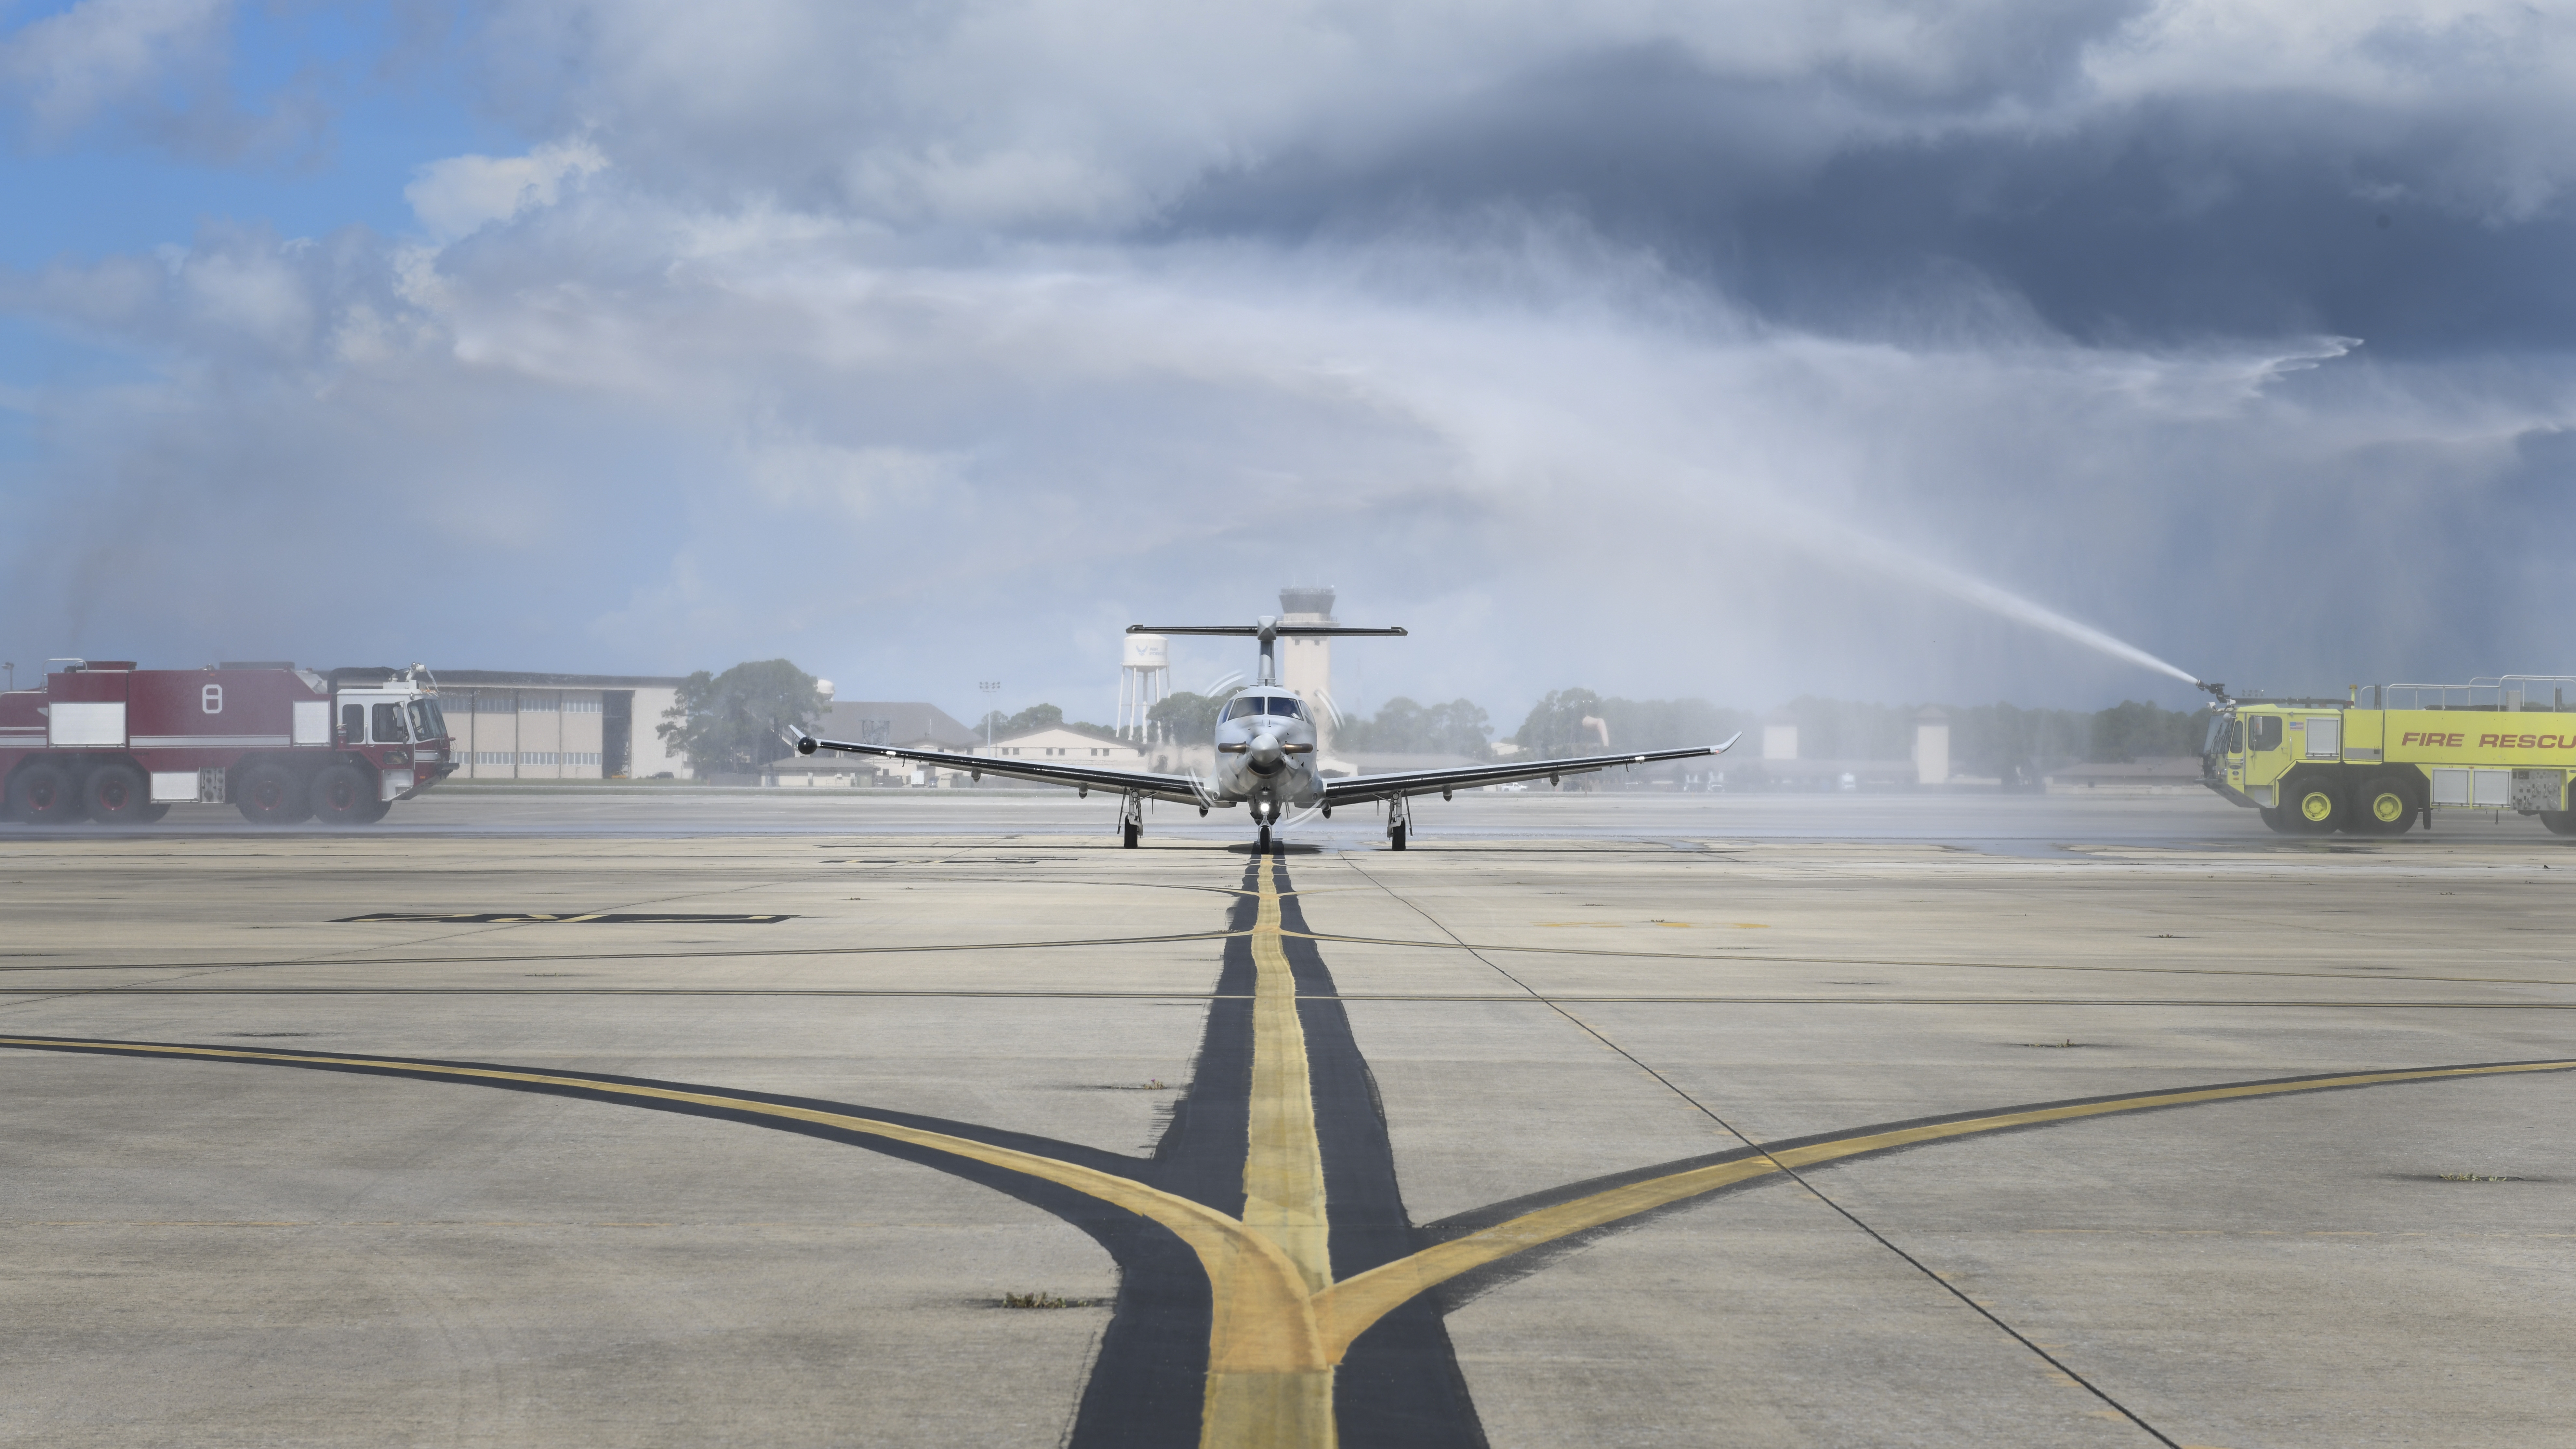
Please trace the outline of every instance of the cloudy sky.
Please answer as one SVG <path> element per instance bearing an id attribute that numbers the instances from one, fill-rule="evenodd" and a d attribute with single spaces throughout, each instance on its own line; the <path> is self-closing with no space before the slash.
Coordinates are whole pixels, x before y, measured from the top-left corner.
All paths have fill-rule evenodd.
<path id="1" fill-rule="evenodd" d="M 1125 623 L 1230 621 L 1273 610 L 1283 583 L 1334 583 L 1348 620 L 1408 624 L 1413 638 L 1341 649 L 1344 703 L 1471 695 L 1509 725 L 1553 686 L 1768 706 L 1795 694 L 2098 706 L 2125 696 L 2188 705 L 2188 685 L 2050 630 L 2077 620 L 2205 677 L 2285 691 L 2576 668 L 2576 439 L 2576 21 L 2527 3 L 1979 3 L 988 0 L 976 4 L 119 0 L 0 4 L 0 653 L 195 665 L 221 656 L 660 674 L 784 654 L 858 697 L 926 698 L 971 715 L 979 681 L 1105 717 Z M 1175 652 L 1184 688 L 1249 660 L 1197 642 Z"/>

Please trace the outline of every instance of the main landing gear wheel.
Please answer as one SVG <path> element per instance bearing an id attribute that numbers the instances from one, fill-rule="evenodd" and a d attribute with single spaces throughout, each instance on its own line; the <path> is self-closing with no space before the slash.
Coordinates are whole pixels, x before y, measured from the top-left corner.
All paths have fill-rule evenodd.
<path id="1" fill-rule="evenodd" d="M 330 766 L 316 774 L 310 784 L 309 801 L 314 817 L 326 825 L 351 826 L 372 823 L 385 813 L 385 807 L 376 797 L 375 782 L 354 767 L 339 764 Z"/>
<path id="2" fill-rule="evenodd" d="M 9 813 L 15 818 L 28 824 L 47 825 L 69 824 L 81 818 L 81 805 L 70 774 L 54 763 L 40 760 L 22 767 L 11 779 L 7 790 Z"/>
<path id="3" fill-rule="evenodd" d="M 2350 813 L 2340 791 L 2329 780 L 2312 778 L 2286 788 L 2284 814 L 2294 832 L 2305 834 L 2323 834 L 2332 832 L 2348 820 Z"/>
<path id="4" fill-rule="evenodd" d="M 1406 850 L 1407 831 L 1405 826 L 1399 824 L 1390 828 L 1389 836 L 1390 848 L 1396 851 Z"/>
<path id="5" fill-rule="evenodd" d="M 236 806 L 248 821 L 261 825 L 285 825 L 305 818 L 311 813 L 304 782 L 282 765 L 271 762 L 253 765 L 242 774 Z"/>
<path id="6" fill-rule="evenodd" d="M 1122 829 L 1123 847 L 1130 849 L 1140 848 L 1141 827 L 1137 822 L 1125 822 Z"/>
<path id="7" fill-rule="evenodd" d="M 90 818 L 103 824 L 131 825 L 145 823 L 154 817 L 150 803 L 148 782 L 141 771 L 122 763 L 108 763 L 93 770 L 81 794 Z"/>
<path id="8" fill-rule="evenodd" d="M 2401 835 L 2413 825 L 2417 811 L 2412 790 L 2404 777 L 2382 776 L 2367 781 L 2360 792 L 2347 828 L 2356 833 L 2379 835 Z"/>

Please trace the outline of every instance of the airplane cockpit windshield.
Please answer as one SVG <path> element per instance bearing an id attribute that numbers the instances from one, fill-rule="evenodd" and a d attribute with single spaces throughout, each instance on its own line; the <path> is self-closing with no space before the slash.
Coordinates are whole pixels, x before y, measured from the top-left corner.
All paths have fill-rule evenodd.
<path id="1" fill-rule="evenodd" d="M 1237 698 L 1227 706 L 1224 718 L 1230 720 L 1265 714 L 1290 718 L 1303 719 L 1307 717 L 1299 700 L 1289 696 L 1263 696 L 1245 695 Z"/>

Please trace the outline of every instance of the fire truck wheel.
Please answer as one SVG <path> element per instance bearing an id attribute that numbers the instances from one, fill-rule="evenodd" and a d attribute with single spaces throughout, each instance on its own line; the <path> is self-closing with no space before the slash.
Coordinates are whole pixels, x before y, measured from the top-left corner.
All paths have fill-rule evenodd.
<path id="1" fill-rule="evenodd" d="M 77 792 L 70 774 L 55 763 L 39 760 L 22 767 L 11 779 L 7 791 L 9 812 L 16 819 L 29 824 L 54 825 L 72 823 L 80 818 L 81 810 Z"/>
<path id="2" fill-rule="evenodd" d="M 2258 815 L 2264 825 L 2276 833 L 2296 833 L 2283 811 L 2274 807 L 2258 807 Z"/>
<path id="3" fill-rule="evenodd" d="M 2286 787 L 2284 816 L 2296 833 L 2317 834 L 2330 833 L 2346 822 L 2350 812 L 2341 792 L 2330 779 L 2312 777 Z"/>
<path id="4" fill-rule="evenodd" d="M 327 825 L 358 825 L 371 823 L 383 815 L 371 779 L 348 764 L 331 765 L 317 773 L 311 781 L 309 799 L 315 818 Z"/>
<path id="5" fill-rule="evenodd" d="M 2348 828 L 2357 833 L 2388 835 L 2402 834 L 2413 825 L 2417 811 L 2413 791 L 2402 776 L 2382 776 L 2365 782 L 2356 800 Z"/>
<path id="6" fill-rule="evenodd" d="M 2562 835 L 2576 835 L 2576 812 L 2539 812 L 2539 818 L 2544 827 L 2553 834 Z"/>
<path id="7" fill-rule="evenodd" d="M 120 763 L 108 763 L 93 769 L 81 793 L 90 818 L 103 824 L 144 824 L 150 808 L 148 782 L 139 770 Z"/>
<path id="8" fill-rule="evenodd" d="M 239 811 L 253 824 L 283 825 L 305 818 L 310 812 L 303 781 L 283 766 L 275 763 L 261 763 L 252 766 L 242 774 L 236 797 Z"/>

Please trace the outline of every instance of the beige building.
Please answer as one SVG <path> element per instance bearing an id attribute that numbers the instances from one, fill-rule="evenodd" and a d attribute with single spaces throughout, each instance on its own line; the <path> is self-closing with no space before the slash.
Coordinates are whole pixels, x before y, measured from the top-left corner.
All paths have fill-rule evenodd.
<path id="1" fill-rule="evenodd" d="M 687 777 L 686 761 L 668 751 L 656 729 L 675 700 L 680 678 L 450 670 L 436 673 L 440 701 L 458 757 L 458 779 L 575 779 Z"/>
<path id="2" fill-rule="evenodd" d="M 1132 770 L 1146 769 L 1146 748 L 1108 731 L 1096 732 L 1059 725 L 996 740 L 990 749 L 979 743 L 971 751 L 978 755 L 1033 759 Z"/>
<path id="3" fill-rule="evenodd" d="M 816 738 L 964 753 L 981 746 L 982 736 L 938 707 L 924 702 L 835 701 L 810 730 Z M 789 755 L 767 766 L 761 784 L 782 787 L 894 787 L 943 785 L 956 773 L 913 762 L 840 752 L 818 751 L 811 756 Z"/>

